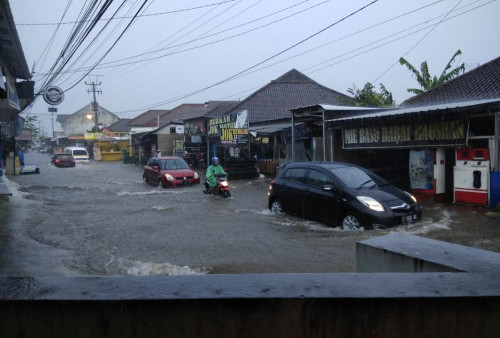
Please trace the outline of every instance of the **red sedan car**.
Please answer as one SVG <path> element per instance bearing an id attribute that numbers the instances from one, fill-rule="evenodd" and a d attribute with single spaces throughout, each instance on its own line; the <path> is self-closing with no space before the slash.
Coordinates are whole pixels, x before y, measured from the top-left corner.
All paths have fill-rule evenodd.
<path id="1" fill-rule="evenodd" d="M 52 163 L 57 167 L 75 167 L 75 161 L 74 157 L 70 154 L 64 153 L 60 153 L 53 156 Z"/>
<path id="2" fill-rule="evenodd" d="M 144 169 L 143 178 L 146 183 L 163 188 L 186 186 L 200 183 L 200 178 L 197 172 L 193 170 L 191 166 L 187 164 L 185 160 L 179 157 L 156 157 L 150 158 Z"/>

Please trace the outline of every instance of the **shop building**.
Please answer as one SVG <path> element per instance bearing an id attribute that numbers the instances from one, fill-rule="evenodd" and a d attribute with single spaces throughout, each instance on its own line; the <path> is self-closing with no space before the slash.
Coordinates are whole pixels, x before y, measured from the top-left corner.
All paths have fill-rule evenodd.
<path id="1" fill-rule="evenodd" d="M 18 35 L 13 16 L 12 15 L 9 2 L 5 0 L 0 0 L 0 195 L 4 193 L 9 194 L 8 190 L 3 183 L 1 177 L 5 174 L 13 174 L 20 170 L 19 161 L 16 155 L 20 148 L 16 141 L 16 136 L 21 142 L 24 125 L 24 118 L 18 115 L 34 100 L 34 82 L 30 80 L 31 76 Z"/>
<path id="2" fill-rule="evenodd" d="M 348 96 L 319 84 L 294 68 L 261 88 L 228 110 L 220 110 L 215 114 L 211 114 L 207 127 L 208 136 L 211 146 L 209 150 L 210 156 L 215 155 L 226 159 L 230 163 L 244 162 L 248 159 L 256 160 L 261 173 L 274 175 L 277 165 L 288 162 L 291 149 L 289 133 L 291 122 L 290 109 L 320 102 L 334 105 L 353 99 Z M 321 126 L 318 131 L 314 126 L 302 125 L 298 145 L 304 158 L 313 159 L 314 143 L 317 137 L 321 137 Z M 245 127 L 240 127 L 244 116 L 246 120 Z"/>
<path id="3" fill-rule="evenodd" d="M 322 127 L 322 139 L 323 159 L 355 163 L 371 169 L 391 182 L 403 188 L 426 194 L 439 195 L 452 202 L 496 207 L 500 203 L 499 160 L 500 98 L 500 58 L 497 58 L 450 81 L 404 102 L 400 108 L 384 110 L 374 110 L 323 105 L 318 105 L 292 109 L 294 123 L 304 123 Z"/>

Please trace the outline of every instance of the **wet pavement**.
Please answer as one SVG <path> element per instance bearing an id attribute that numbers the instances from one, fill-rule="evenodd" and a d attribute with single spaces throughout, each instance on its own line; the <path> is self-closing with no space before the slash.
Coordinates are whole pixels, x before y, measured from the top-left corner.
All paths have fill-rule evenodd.
<path id="1" fill-rule="evenodd" d="M 487 208 L 442 203 L 432 198 L 421 198 L 423 217 L 420 222 L 383 230 L 347 231 L 284 214 L 278 215 L 270 213 L 267 207 L 267 189 L 271 178 L 230 181 L 232 197 L 227 199 L 202 194 L 202 185 L 173 189 L 160 189 L 145 184 L 142 179 L 142 168 L 119 162 L 96 162 L 71 168 L 57 168 L 50 164 L 50 155 L 33 152 L 26 155 L 25 163 L 39 165 L 41 174 L 13 176 L 6 178 L 14 196 L 0 198 L 0 276 L 105 276 L 128 275 L 167 275 L 222 273 L 323 272 L 355 272 L 355 246 L 358 241 L 394 232 L 407 233 L 488 250 L 500 252 L 500 214 Z"/>

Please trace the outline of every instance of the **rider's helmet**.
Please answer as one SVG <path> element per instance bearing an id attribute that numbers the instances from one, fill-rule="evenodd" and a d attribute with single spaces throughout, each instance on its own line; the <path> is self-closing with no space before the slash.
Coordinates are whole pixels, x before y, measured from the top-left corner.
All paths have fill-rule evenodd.
<path id="1" fill-rule="evenodd" d="M 219 162 L 219 158 L 218 157 L 214 157 L 211 159 L 212 163 Z"/>

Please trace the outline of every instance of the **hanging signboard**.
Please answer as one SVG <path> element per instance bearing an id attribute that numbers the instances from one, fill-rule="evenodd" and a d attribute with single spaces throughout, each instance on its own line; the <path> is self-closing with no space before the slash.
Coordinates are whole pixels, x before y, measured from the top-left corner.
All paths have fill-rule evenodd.
<path id="1" fill-rule="evenodd" d="M 345 149 L 366 148 L 400 147 L 419 146 L 450 145 L 465 144 L 465 124 L 464 120 L 449 120 L 445 121 L 437 119 L 433 121 L 421 121 L 412 123 L 383 126 L 376 125 L 356 127 L 352 128 L 346 126 L 342 129 L 343 141 L 343 146 Z"/>
<path id="2" fill-rule="evenodd" d="M 244 128 L 223 128 L 225 129 L 221 129 L 221 133 L 220 137 L 221 143 L 230 144 L 244 144 L 248 143 L 249 140 L 248 135 L 248 129 Z"/>
<path id="3" fill-rule="evenodd" d="M 21 110 L 19 99 L 17 93 L 16 84 L 16 80 L 6 69 L 5 76 L 6 74 L 7 84 L 7 94 L 8 104 L 12 107 L 18 110 Z"/>
<path id="4" fill-rule="evenodd" d="M 236 113 L 209 120 L 208 129 L 208 136 L 220 136 L 221 143 L 230 144 L 241 144 L 248 143 L 249 139 L 248 124 L 248 110 L 243 110 L 243 111 Z"/>
<path id="5" fill-rule="evenodd" d="M 43 97 L 46 103 L 50 104 L 51 105 L 57 105 L 63 102 L 64 98 L 64 93 L 59 87 L 53 86 L 49 86 L 43 93 Z"/>

